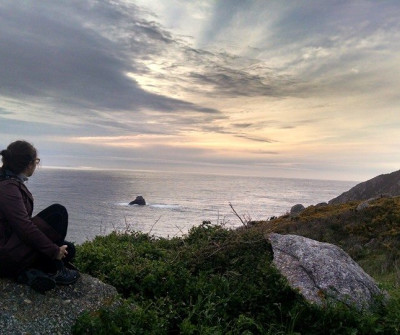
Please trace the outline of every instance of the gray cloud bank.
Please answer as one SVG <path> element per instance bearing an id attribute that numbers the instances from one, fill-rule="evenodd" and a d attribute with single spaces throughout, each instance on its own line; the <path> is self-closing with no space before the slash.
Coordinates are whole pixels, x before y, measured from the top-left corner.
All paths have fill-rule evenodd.
<path id="1" fill-rule="evenodd" d="M 126 74 L 150 71 L 140 63 L 140 59 L 160 52 L 170 43 L 175 42 L 154 23 L 141 20 L 138 16 L 138 8 L 133 5 L 127 6 L 117 5 L 105 2 L 73 1 L 43 1 L 31 2 L 21 1 L 3 1 L 0 5 L 0 72 L 0 87 L 2 95 L 19 99 L 37 99 L 45 103 L 66 106 L 71 110 L 136 110 L 149 109 L 163 111 L 189 110 L 202 113 L 218 113 L 214 109 L 198 106 L 192 103 L 147 92 Z"/>

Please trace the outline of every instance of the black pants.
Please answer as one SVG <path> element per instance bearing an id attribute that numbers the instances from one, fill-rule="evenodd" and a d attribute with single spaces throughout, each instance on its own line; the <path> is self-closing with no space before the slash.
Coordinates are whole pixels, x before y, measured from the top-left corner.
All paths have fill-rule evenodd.
<path id="1" fill-rule="evenodd" d="M 75 255 L 75 247 L 73 243 L 65 241 L 65 238 L 67 234 L 68 226 L 68 213 L 65 207 L 59 204 L 53 204 L 36 215 L 44 220 L 49 225 L 62 237 L 55 242 L 58 246 L 67 245 L 67 250 L 68 254 L 63 260 L 63 262 L 71 262 Z M 52 272 L 57 270 L 60 266 L 60 261 L 51 260 L 43 256 L 38 261 L 36 265 L 39 268 L 47 272 Z"/>

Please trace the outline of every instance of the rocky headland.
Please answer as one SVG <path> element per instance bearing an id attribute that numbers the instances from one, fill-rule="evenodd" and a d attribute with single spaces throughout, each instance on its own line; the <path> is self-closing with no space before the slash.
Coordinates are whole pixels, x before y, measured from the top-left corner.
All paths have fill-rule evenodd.
<path id="1" fill-rule="evenodd" d="M 349 190 L 343 193 L 337 197 L 329 201 L 329 204 L 336 204 L 345 203 L 351 201 L 366 200 L 371 198 L 375 198 L 385 196 L 396 196 L 400 195 L 400 170 L 387 174 L 382 174 L 364 182 L 358 184 Z"/>

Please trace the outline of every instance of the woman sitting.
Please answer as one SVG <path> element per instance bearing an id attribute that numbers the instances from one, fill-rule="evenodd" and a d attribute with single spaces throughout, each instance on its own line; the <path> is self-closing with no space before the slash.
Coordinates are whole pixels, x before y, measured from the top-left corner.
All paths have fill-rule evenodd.
<path id="1" fill-rule="evenodd" d="M 32 218 L 33 206 L 33 198 L 25 184 L 28 178 L 32 176 L 40 160 L 37 156 L 37 150 L 29 143 L 25 141 L 16 141 L 0 152 L 3 164 L 0 170 L 0 276 L 14 278 L 19 282 L 27 284 L 36 290 L 42 293 L 55 287 L 56 284 L 66 285 L 73 284 L 79 277 L 79 273 L 71 263 L 75 253 L 75 248 L 73 244 L 65 241 L 68 225 L 68 214 L 64 206 L 55 204 L 45 209 Z"/>

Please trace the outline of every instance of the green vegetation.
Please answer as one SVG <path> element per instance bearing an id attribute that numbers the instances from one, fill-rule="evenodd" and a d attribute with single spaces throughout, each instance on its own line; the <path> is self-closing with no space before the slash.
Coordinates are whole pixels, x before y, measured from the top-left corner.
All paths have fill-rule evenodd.
<path id="1" fill-rule="evenodd" d="M 117 308 L 105 308 L 96 312 L 83 314 L 73 329 L 75 334 L 394 334 L 400 333 L 399 258 L 400 228 L 400 200 L 395 198 L 377 200 L 368 208 L 360 212 L 355 211 L 358 203 L 320 207 L 309 207 L 297 217 L 284 216 L 265 222 L 253 222 L 247 229 L 229 230 L 206 222 L 190 231 L 184 238 L 162 239 L 135 232 L 115 233 L 105 237 L 99 237 L 78 247 L 78 258 L 76 262 L 80 269 L 116 287 L 123 298 L 123 303 Z M 264 236 L 271 231 L 283 233 L 293 233 L 336 244 L 342 247 L 390 292 L 393 297 L 387 305 L 369 313 L 362 313 L 344 306 L 333 306 L 322 309 L 308 303 L 296 292 L 289 288 L 286 281 L 272 266 L 272 251 Z"/>

